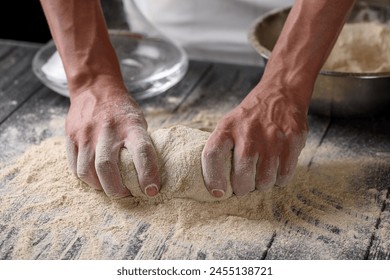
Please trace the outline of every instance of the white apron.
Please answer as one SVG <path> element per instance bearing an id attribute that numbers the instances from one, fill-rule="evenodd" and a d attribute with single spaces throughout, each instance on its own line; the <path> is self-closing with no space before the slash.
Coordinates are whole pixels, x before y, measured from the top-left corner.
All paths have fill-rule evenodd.
<path id="1" fill-rule="evenodd" d="M 293 4 L 293 0 L 136 0 L 137 5 L 146 17 L 164 34 L 183 47 L 187 52 L 190 58 L 195 59 L 244 64 L 258 65 L 260 62 L 259 56 L 250 45 L 247 38 L 247 32 L 257 17 L 273 9 L 287 6 Z"/>

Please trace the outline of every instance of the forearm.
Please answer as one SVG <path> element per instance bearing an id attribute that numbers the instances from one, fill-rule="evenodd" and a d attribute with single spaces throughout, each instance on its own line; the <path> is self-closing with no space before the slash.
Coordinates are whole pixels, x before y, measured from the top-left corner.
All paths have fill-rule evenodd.
<path id="1" fill-rule="evenodd" d="M 73 97 L 97 83 L 104 88 L 104 83 L 122 84 L 122 80 L 118 63 L 115 52 L 110 42 L 106 25 L 101 9 L 99 0 L 41 0 L 42 5 L 55 43 L 63 62 L 68 81 L 70 92 Z"/>
<path id="2" fill-rule="evenodd" d="M 325 62 L 333 46 L 349 12 L 355 0 L 296 0 L 288 17 L 278 41 L 273 50 L 262 79 L 259 85 L 285 88 L 287 87 L 291 89 L 291 94 L 295 94 L 294 98 L 298 103 L 304 107 L 308 106 L 311 96 L 315 80 L 322 66 Z"/>

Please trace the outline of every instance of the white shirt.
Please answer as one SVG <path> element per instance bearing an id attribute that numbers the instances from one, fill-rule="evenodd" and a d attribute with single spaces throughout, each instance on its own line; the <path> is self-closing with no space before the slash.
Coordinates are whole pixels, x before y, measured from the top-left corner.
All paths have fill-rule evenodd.
<path id="1" fill-rule="evenodd" d="M 190 58 L 195 59 L 227 62 L 234 63 L 258 65 L 260 61 L 259 55 L 254 50 L 249 43 L 247 37 L 249 29 L 257 18 L 270 10 L 287 6 L 292 5 L 293 0 L 136 0 L 137 5 L 148 20 L 164 34 L 171 39 L 182 46 L 187 52 Z"/>

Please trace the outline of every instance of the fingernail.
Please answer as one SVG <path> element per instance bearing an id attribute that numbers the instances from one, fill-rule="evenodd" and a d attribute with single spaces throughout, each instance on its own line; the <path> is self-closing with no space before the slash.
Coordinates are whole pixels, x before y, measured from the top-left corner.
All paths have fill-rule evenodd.
<path id="1" fill-rule="evenodd" d="M 211 192 L 214 197 L 219 198 L 223 197 L 225 193 L 223 190 L 217 189 L 213 189 Z"/>
<path id="2" fill-rule="evenodd" d="M 158 193 L 158 189 L 156 185 L 154 184 L 152 184 L 150 185 L 145 188 L 145 192 L 148 196 L 152 197 L 157 195 Z"/>

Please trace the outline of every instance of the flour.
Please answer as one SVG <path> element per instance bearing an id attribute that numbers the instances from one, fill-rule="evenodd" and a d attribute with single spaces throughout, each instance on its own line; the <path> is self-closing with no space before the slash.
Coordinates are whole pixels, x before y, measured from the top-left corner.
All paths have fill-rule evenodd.
<path id="1" fill-rule="evenodd" d="M 50 138 L 31 148 L 11 164 L 1 165 L 0 176 L 0 258 L 25 259 L 139 259 L 236 259 L 263 258 L 271 239 L 275 240 L 267 256 L 272 257 L 272 248 L 279 248 L 295 254 L 281 258 L 300 258 L 299 251 L 305 250 L 303 257 L 332 259 L 346 257 L 349 248 L 360 248 L 370 242 L 371 233 L 366 230 L 374 228 L 383 204 L 387 199 L 387 192 L 374 184 L 367 189 L 365 181 L 366 167 L 374 164 L 369 160 L 349 155 L 341 143 L 326 141 L 317 149 L 318 139 L 309 134 L 308 142 L 301 153 L 295 177 L 286 188 L 273 188 L 265 192 L 255 191 L 244 197 L 233 196 L 222 201 L 212 202 L 203 202 L 182 198 L 160 199 L 150 202 L 141 198 L 129 197 L 118 200 L 109 199 L 103 192 L 97 191 L 75 178 L 68 168 L 65 152 L 65 140 L 63 136 Z M 191 116 L 181 115 L 174 116 L 160 112 L 159 117 L 147 115 L 150 134 L 175 123 L 183 123 L 193 128 L 211 131 L 222 114 L 211 108 L 197 112 Z M 63 125 L 63 120 L 52 119 L 52 125 Z M 316 161 L 307 167 L 316 152 Z M 377 179 L 378 174 L 367 174 Z M 388 231 L 383 229 L 383 240 Z M 332 155 L 337 155 L 337 162 Z"/>
<path id="2" fill-rule="evenodd" d="M 189 198 L 201 201 L 215 201 L 229 198 L 232 194 L 232 188 L 230 184 L 227 186 L 227 190 L 222 198 L 217 199 L 211 195 L 206 188 L 203 180 L 201 162 L 201 156 L 203 148 L 210 134 L 197 129 L 194 129 L 183 126 L 174 126 L 170 128 L 157 130 L 150 134 L 157 154 L 158 162 L 161 178 L 162 188 L 160 192 L 156 197 L 148 198 L 140 189 L 137 179 L 137 174 L 135 170 L 131 155 L 125 148 L 121 153 L 121 169 L 124 185 L 128 187 L 134 197 L 139 197 L 155 201 L 165 201 L 173 197 L 182 198 Z M 231 157 L 226 159 L 225 170 L 224 175 L 227 182 L 230 182 Z"/>
<path id="3" fill-rule="evenodd" d="M 370 190 L 368 196 L 364 196 L 364 191 L 357 188 L 353 179 L 365 169 L 365 162 L 349 162 L 347 158 L 340 162 L 331 162 L 312 167 L 308 172 L 306 166 L 299 166 L 293 182 L 286 188 L 274 188 L 265 192 L 256 191 L 240 198 L 234 196 L 220 202 L 200 202 L 188 199 L 174 198 L 166 202 L 152 204 L 141 199 L 130 197 L 119 200 L 111 200 L 102 192 L 96 191 L 75 178 L 68 169 L 65 153 L 65 140 L 61 137 L 49 139 L 30 149 L 12 165 L 3 168 L 0 173 L 0 181 L 6 183 L 0 190 L 0 235 L 6 237 L 8 232 L 14 232 L 10 242 L 6 241 L 0 249 L 0 257 L 8 252 L 13 259 L 55 259 L 64 258 L 93 259 L 112 259 L 133 258 L 140 259 L 163 258 L 167 259 L 196 258 L 261 258 L 273 235 L 283 235 L 285 231 L 311 232 L 329 239 L 339 248 L 360 240 L 352 237 L 361 234 L 360 228 L 375 220 L 380 210 L 377 206 L 383 195 L 381 191 Z M 322 243 L 314 238 L 309 245 L 314 253 L 323 251 Z M 320 256 L 331 258 L 335 256 L 330 252 Z M 334 234 L 336 228 L 342 234 Z"/>
<path id="4" fill-rule="evenodd" d="M 390 72 L 390 26 L 375 22 L 365 22 L 363 23 L 349 23 L 345 25 L 332 51 L 323 68 L 327 70 L 356 73 L 371 73 Z"/>

